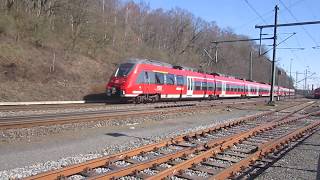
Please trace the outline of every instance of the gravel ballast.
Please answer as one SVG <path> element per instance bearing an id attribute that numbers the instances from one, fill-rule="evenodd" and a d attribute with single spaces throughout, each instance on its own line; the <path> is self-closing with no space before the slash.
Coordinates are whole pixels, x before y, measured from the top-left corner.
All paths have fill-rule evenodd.
<path id="1" fill-rule="evenodd" d="M 297 179 L 320 180 L 320 128 L 318 131 L 288 152 L 280 159 L 256 178 L 260 180 L 279 179 Z"/>
<path id="2" fill-rule="evenodd" d="M 186 112 L 169 115 L 160 114 L 155 116 L 102 121 L 61 125 L 45 127 L 26 128 L 17 130 L 12 130 L 11 132 L 5 131 L 0 132 L 0 165 L 0 179 L 21 178 L 47 171 L 57 169 L 74 164 L 80 163 L 92 159 L 128 150 L 145 145 L 157 142 L 162 139 L 176 136 L 185 133 L 215 126 L 219 124 L 231 121 L 236 118 L 254 114 L 262 112 L 259 110 L 240 110 L 229 108 L 217 110 L 214 106 L 211 110 L 205 111 Z M 73 177 L 76 179 L 82 177 Z"/>
<path id="3" fill-rule="evenodd" d="M 0 156 L 0 164 L 3 164 L 0 168 L 0 177 L 4 179 L 25 177 L 49 170 L 58 169 L 72 164 L 76 164 L 82 162 L 92 159 L 128 150 L 144 145 L 157 142 L 161 139 L 172 137 L 177 135 L 210 127 L 226 122 L 230 121 L 234 118 L 236 118 L 257 113 L 257 111 L 251 111 L 236 110 L 232 111 L 226 111 L 199 113 L 190 113 L 180 114 L 179 117 L 149 119 L 148 121 L 136 121 L 136 123 L 131 122 L 120 126 L 114 126 L 110 127 L 106 126 L 88 129 L 89 128 L 79 129 L 52 136 L 47 136 L 37 139 L 33 139 L 29 142 L 24 142 L 10 143 L 5 146 L 0 146 L 0 153 L 5 156 Z"/>

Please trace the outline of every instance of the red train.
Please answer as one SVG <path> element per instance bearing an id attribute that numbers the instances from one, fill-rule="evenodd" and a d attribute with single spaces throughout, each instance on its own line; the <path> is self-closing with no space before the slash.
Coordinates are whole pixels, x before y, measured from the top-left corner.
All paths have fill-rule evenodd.
<path id="1" fill-rule="evenodd" d="M 207 74 L 198 72 L 191 68 L 180 66 L 174 66 L 170 64 L 158 61 L 138 59 L 135 59 L 121 64 L 114 73 L 106 87 L 108 96 L 113 97 L 121 97 L 122 99 L 131 100 L 137 103 L 154 102 L 165 99 L 190 99 L 194 98 L 209 99 L 214 99 L 228 97 L 250 97 L 269 96 L 270 90 L 270 85 L 262 83 L 253 82 L 235 78 L 222 76 L 217 74 Z M 285 96 L 294 94 L 294 90 L 277 86 L 275 86 L 275 96 Z"/>

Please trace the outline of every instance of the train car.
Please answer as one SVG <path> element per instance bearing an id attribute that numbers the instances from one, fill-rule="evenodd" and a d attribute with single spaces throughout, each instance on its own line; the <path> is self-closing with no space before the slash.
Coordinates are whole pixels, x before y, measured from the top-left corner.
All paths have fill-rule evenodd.
<path id="1" fill-rule="evenodd" d="M 314 98 L 319 99 L 320 97 L 320 88 L 318 88 L 314 90 Z"/>
<path id="2" fill-rule="evenodd" d="M 246 96 L 249 97 L 258 97 L 259 95 L 259 91 L 261 84 L 253 81 L 245 81 Z"/>
<path id="3" fill-rule="evenodd" d="M 220 76 L 216 75 L 215 78 L 217 88 L 215 94 L 218 97 L 228 97 L 226 98 L 233 97 L 231 98 L 240 97 L 244 97 L 245 95 L 245 85 L 244 80 L 233 78 L 235 77 L 228 77 Z"/>
<path id="4" fill-rule="evenodd" d="M 153 60 L 133 59 L 119 65 L 119 66 L 113 74 L 106 87 L 107 95 L 110 97 L 114 97 L 139 103 L 154 102 L 165 99 L 196 99 L 194 98 L 207 99 L 226 98 L 231 97 L 235 98 L 248 97 L 270 96 L 270 85 L 261 83 L 223 76 L 216 74 L 211 74 L 201 73 L 191 68 L 180 66 L 174 66 L 170 64 Z M 284 90 L 280 87 L 275 86 L 275 96 L 283 94 Z"/>
<path id="5" fill-rule="evenodd" d="M 261 83 L 259 85 L 259 93 L 258 91 L 259 96 L 264 97 L 270 96 L 270 92 L 271 86 L 269 84 Z"/>
<path id="6" fill-rule="evenodd" d="M 290 96 L 295 96 L 295 89 L 290 89 Z"/>
<path id="7" fill-rule="evenodd" d="M 178 66 L 173 66 L 169 64 L 156 61 L 135 59 L 120 65 L 112 77 L 107 85 L 107 95 L 113 97 L 119 97 L 129 99 L 133 99 L 136 103 L 147 102 L 149 101 L 154 102 L 160 99 L 205 98 L 211 98 L 214 94 L 214 85 L 215 83 L 214 76 L 197 72 L 190 68 Z"/>

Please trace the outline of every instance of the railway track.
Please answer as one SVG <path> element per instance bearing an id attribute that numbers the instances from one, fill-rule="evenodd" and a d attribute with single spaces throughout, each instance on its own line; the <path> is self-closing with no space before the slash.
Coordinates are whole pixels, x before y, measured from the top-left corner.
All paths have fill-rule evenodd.
<path id="1" fill-rule="evenodd" d="M 103 103 L 94 103 L 74 104 L 59 104 L 53 105 L 55 104 L 49 105 L 20 105 L 0 106 L 0 112 L 8 112 L 29 111 L 50 110 L 69 109 L 90 108 L 96 108 L 110 106 L 115 106 L 120 108 L 125 105 L 131 107 L 142 106 L 140 107 L 149 106 L 154 106 L 156 107 L 169 105 L 173 105 L 177 104 L 176 102 L 170 101 L 168 102 L 159 102 L 155 104 L 133 104 L 113 103 L 109 102 Z M 244 100 L 238 99 L 225 99 L 223 100 L 215 100 L 215 102 L 213 103 L 219 104 L 237 102 L 244 102 Z M 190 102 L 195 104 L 198 103 L 198 99 L 197 101 L 179 101 L 178 103 L 181 104 L 190 104 Z M 258 101 L 256 102 L 264 101 L 267 99 L 265 98 L 257 98 L 254 100 L 250 100 L 253 101 Z"/>
<path id="2" fill-rule="evenodd" d="M 251 104 L 255 105 L 261 103 L 261 104 L 265 102 L 261 100 L 247 100 L 245 101 L 229 102 L 227 103 L 222 101 L 216 102 L 210 102 L 198 103 L 186 102 L 175 104 L 156 105 L 150 106 L 135 106 L 117 109 L 104 110 L 94 111 L 76 112 L 70 113 L 48 114 L 31 115 L 23 116 L 18 116 L 0 117 L 0 129 L 5 129 L 22 128 L 38 126 L 45 125 L 51 125 L 62 124 L 75 123 L 95 121 L 99 121 L 103 120 L 112 119 L 132 117 L 139 117 L 148 115 L 163 114 L 167 114 L 172 113 L 193 111 L 197 109 L 207 110 L 213 107 L 224 108 L 222 107 L 237 105 L 247 105 Z M 165 111 L 162 109 L 166 109 Z"/>
<path id="3" fill-rule="evenodd" d="M 87 108 L 98 107 L 102 107 L 106 106 L 106 103 L 85 103 L 83 104 L 68 104 L 50 105 L 16 105 L 4 106 L 0 106 L 0 112 L 9 112 L 26 111 L 45 110 L 55 110 L 69 108 Z"/>
<path id="4" fill-rule="evenodd" d="M 152 144 L 128 151 L 79 164 L 53 171 L 40 174 L 25 179 L 63 179 L 80 177 L 84 177 L 90 179 L 162 179 L 170 177 L 172 179 L 223 179 L 231 177 L 240 176 L 257 162 L 261 163 L 265 162 L 263 157 L 302 136 L 311 132 L 320 125 L 320 121 L 312 119 L 312 116 L 320 114 L 319 109 L 314 109 L 308 114 L 300 114 L 300 112 L 311 106 L 311 103 L 294 106 L 278 112 L 266 112 L 251 116 L 237 119 L 232 122 L 169 139 L 164 140 L 156 144 Z"/>

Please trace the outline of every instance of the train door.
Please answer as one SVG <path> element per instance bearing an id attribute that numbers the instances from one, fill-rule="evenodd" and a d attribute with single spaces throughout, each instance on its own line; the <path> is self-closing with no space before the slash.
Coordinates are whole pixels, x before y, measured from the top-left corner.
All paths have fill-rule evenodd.
<path id="1" fill-rule="evenodd" d="M 193 92 L 193 79 L 191 77 L 187 77 L 187 96 L 192 96 Z"/>
<path id="2" fill-rule="evenodd" d="M 143 93 L 147 95 L 147 97 L 150 92 L 149 90 L 150 86 L 150 82 L 149 75 L 148 71 L 144 71 L 144 79 L 145 85 L 143 87 Z"/>
<path id="3" fill-rule="evenodd" d="M 226 94 L 226 82 L 222 82 L 222 85 L 221 94 L 223 98 Z"/>
<path id="4" fill-rule="evenodd" d="M 203 82 L 202 83 L 202 90 L 204 91 L 203 98 L 205 99 L 207 95 L 207 87 L 208 89 L 207 85 L 208 87 L 208 82 L 206 78 L 205 78 Z"/>

